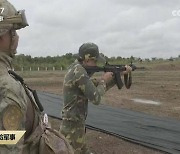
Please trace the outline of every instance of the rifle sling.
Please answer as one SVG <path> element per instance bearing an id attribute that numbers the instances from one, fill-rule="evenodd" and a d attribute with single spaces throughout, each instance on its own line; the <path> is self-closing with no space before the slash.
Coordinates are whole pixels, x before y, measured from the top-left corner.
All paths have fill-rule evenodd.
<path id="1" fill-rule="evenodd" d="M 131 72 L 127 74 L 124 74 L 124 83 L 127 89 L 130 89 L 132 82 L 132 77 Z"/>
<path id="2" fill-rule="evenodd" d="M 25 91 L 31 102 L 32 102 L 36 109 L 40 111 L 41 112 L 45 111 L 44 110 L 44 109 L 41 103 L 40 102 L 39 98 L 38 98 L 36 90 L 33 90 L 27 86 L 24 82 L 23 78 L 17 74 L 13 71 L 12 70 L 8 70 L 8 73 L 15 79 L 20 82 L 23 87 L 24 87 Z M 30 92 L 32 93 L 33 97 L 31 96 Z"/>

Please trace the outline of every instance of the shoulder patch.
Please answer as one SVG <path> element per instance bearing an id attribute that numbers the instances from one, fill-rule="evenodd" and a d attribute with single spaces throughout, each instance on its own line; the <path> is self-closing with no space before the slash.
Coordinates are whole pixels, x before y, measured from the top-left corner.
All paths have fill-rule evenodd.
<path id="1" fill-rule="evenodd" d="M 18 130 L 21 122 L 22 117 L 23 119 L 23 114 L 19 107 L 15 105 L 9 105 L 3 112 L 2 118 L 3 126 L 5 130 Z"/>

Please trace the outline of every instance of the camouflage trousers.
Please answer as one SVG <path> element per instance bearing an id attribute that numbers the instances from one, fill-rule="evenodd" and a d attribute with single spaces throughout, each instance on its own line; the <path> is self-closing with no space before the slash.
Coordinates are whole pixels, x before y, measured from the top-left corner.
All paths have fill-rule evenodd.
<path id="1" fill-rule="evenodd" d="M 63 120 L 60 128 L 61 133 L 67 138 L 74 149 L 74 153 L 77 154 L 89 154 L 91 153 L 88 148 L 86 144 L 85 137 L 85 121 L 81 121 L 79 122 L 73 121 Z"/>

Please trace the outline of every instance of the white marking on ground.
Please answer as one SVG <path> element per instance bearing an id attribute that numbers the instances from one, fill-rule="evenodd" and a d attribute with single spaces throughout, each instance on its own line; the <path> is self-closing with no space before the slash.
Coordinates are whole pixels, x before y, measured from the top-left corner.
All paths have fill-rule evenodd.
<path id="1" fill-rule="evenodd" d="M 180 110 L 180 107 L 174 107 L 175 110 Z"/>
<path id="2" fill-rule="evenodd" d="M 143 99 L 138 99 L 134 98 L 136 99 L 130 99 L 133 101 L 137 103 L 150 104 L 156 105 L 160 105 L 162 103 L 155 101 Z"/>

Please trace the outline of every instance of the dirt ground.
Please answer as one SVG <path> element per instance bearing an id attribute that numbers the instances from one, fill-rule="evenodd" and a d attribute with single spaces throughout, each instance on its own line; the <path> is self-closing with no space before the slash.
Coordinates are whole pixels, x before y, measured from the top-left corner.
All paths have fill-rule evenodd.
<path id="1" fill-rule="evenodd" d="M 118 90 L 116 86 L 115 86 L 106 93 L 102 101 L 103 103 L 114 107 L 131 109 L 132 110 L 165 117 L 172 117 L 180 120 L 180 62 L 173 64 L 168 64 L 164 65 L 162 64 L 156 65 L 147 69 L 143 70 L 138 70 L 133 73 L 133 83 L 130 89 L 125 89 L 124 86 L 122 90 Z M 159 154 L 164 153 L 157 150 L 152 149 L 136 144 L 128 142 L 124 140 L 99 132 L 88 130 L 87 133 L 87 140 L 89 147 L 99 154 Z M 62 95 L 62 89 L 64 76 L 65 72 L 55 71 L 48 72 L 38 72 L 18 72 L 23 75 L 26 82 L 31 87 L 38 90 L 49 92 L 57 94 Z M 157 102 L 157 104 L 150 104 L 146 103 L 134 102 L 133 99 L 143 99 Z M 50 120 L 54 128 L 59 129 L 60 121 L 56 119 L 50 119 Z"/>

